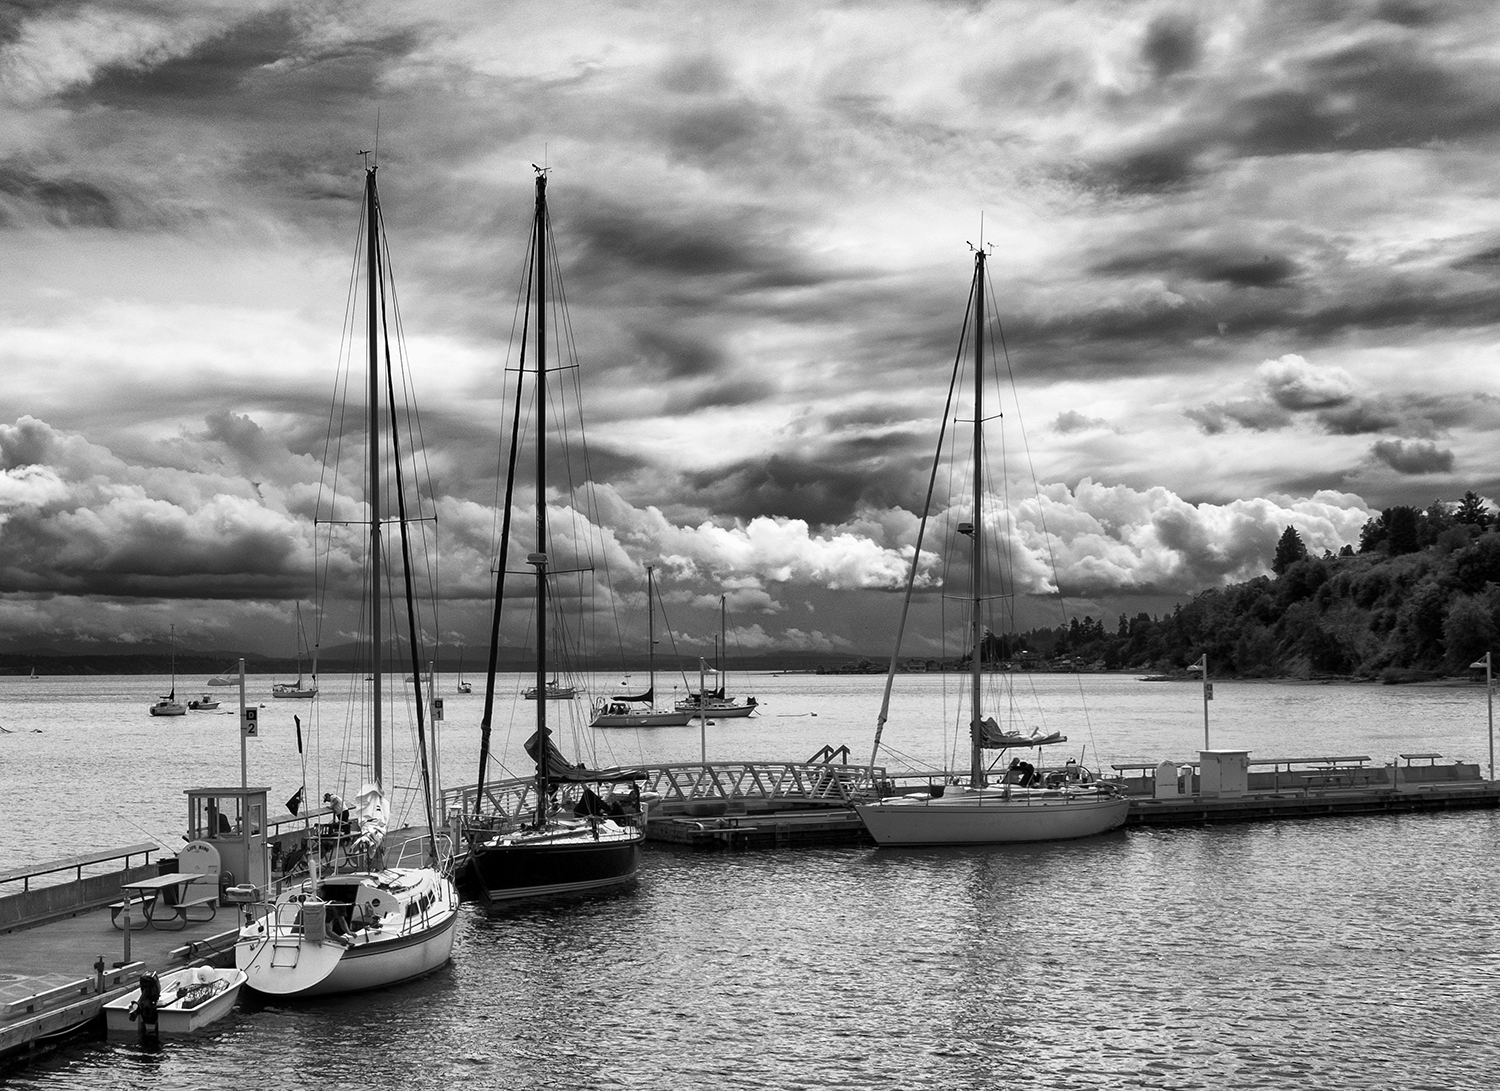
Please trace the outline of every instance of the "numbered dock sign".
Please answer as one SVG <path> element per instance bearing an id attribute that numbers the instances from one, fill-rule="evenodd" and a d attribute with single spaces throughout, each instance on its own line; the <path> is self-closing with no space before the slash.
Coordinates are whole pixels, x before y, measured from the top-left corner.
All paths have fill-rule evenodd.
<path id="1" fill-rule="evenodd" d="M 242 733 L 248 737 L 258 736 L 258 708 L 248 707 L 243 710 Z"/>
<path id="2" fill-rule="evenodd" d="M 1213 683 L 1206 683 L 1204 686 L 1204 700 L 1213 700 Z"/>
<path id="3" fill-rule="evenodd" d="M 432 703 L 432 712 L 434 721 L 442 721 L 444 718 L 443 710 L 444 706 L 444 699 L 439 697 L 434 699 Z"/>

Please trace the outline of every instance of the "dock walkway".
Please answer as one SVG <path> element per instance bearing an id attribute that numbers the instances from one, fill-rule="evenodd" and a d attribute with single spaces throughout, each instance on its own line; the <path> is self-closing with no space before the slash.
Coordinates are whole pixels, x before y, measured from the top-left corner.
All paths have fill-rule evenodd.
<path id="1" fill-rule="evenodd" d="M 0 1063 L 93 1021 L 104 1003 L 135 988 L 142 973 L 166 971 L 204 962 L 222 962 L 232 951 L 238 928 L 238 907 L 209 921 L 188 921 L 184 927 L 169 930 L 151 926 L 123 931 L 112 924 L 109 904 L 83 907 L 71 915 L 55 915 L 44 921 L 0 932 Z M 127 871 L 112 878 L 117 896 Z"/>

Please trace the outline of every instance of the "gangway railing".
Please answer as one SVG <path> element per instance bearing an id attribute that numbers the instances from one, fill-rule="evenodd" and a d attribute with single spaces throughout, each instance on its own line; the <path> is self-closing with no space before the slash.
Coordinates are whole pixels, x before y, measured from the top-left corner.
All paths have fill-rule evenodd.
<path id="1" fill-rule="evenodd" d="M 642 794 L 652 794 L 651 813 L 683 813 L 689 806 L 707 801 L 739 802 L 752 809 L 759 806 L 794 805 L 841 807 L 873 792 L 876 784 L 887 780 L 884 767 L 815 761 L 803 762 L 749 761 L 741 762 L 680 763 L 640 766 L 642 778 L 635 782 Z M 471 786 L 445 789 L 442 794 L 443 814 L 475 815 L 477 797 L 480 802 L 478 813 L 488 820 L 525 821 L 537 812 L 536 779 L 528 777 L 487 782 L 481 790 Z M 549 805 L 568 810 L 577 801 L 585 785 L 552 782 L 555 795 Z"/>

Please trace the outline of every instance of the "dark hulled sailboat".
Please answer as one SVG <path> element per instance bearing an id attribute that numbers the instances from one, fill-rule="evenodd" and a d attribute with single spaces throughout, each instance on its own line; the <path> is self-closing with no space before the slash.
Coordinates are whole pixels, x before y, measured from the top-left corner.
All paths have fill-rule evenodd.
<path id="1" fill-rule="evenodd" d="M 470 882 L 491 902 L 578 893 L 632 882 L 640 865 L 645 819 L 636 789 L 623 796 L 605 787 L 635 781 L 641 774 L 626 770 L 593 770 L 567 763 L 555 743 L 548 716 L 562 716 L 572 702 L 536 700 L 525 706 L 535 711 L 535 729 L 525 746 L 536 767 L 529 812 L 519 817 L 482 813 L 495 695 L 501 613 L 516 474 L 519 427 L 513 427 L 486 684 L 476 810 L 461 823 Z M 534 356 L 527 364 L 523 337 L 520 382 L 517 389 L 516 420 L 519 424 L 524 381 L 530 376 L 535 385 L 530 400 L 536 414 L 535 549 L 526 557 L 534 582 L 535 692 L 544 694 L 555 669 L 549 662 L 550 591 L 557 571 L 581 571 L 569 560 L 560 565 L 549 552 L 552 540 L 547 517 L 548 475 L 548 321 L 549 231 L 545 169 L 537 169 L 527 321 L 534 323 Z"/>

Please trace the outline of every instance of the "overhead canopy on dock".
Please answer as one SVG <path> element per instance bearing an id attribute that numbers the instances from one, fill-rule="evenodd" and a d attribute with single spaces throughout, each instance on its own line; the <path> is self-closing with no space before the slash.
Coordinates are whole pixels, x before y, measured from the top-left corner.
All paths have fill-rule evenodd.
<path id="1" fill-rule="evenodd" d="M 545 742 L 547 777 L 551 780 L 577 783 L 592 782 L 618 782 L 645 779 L 644 770 L 615 768 L 605 769 L 590 769 L 581 764 L 575 765 L 568 763 L 548 733 Z M 524 744 L 526 752 L 533 760 L 537 760 L 537 733 L 533 734 Z"/>

